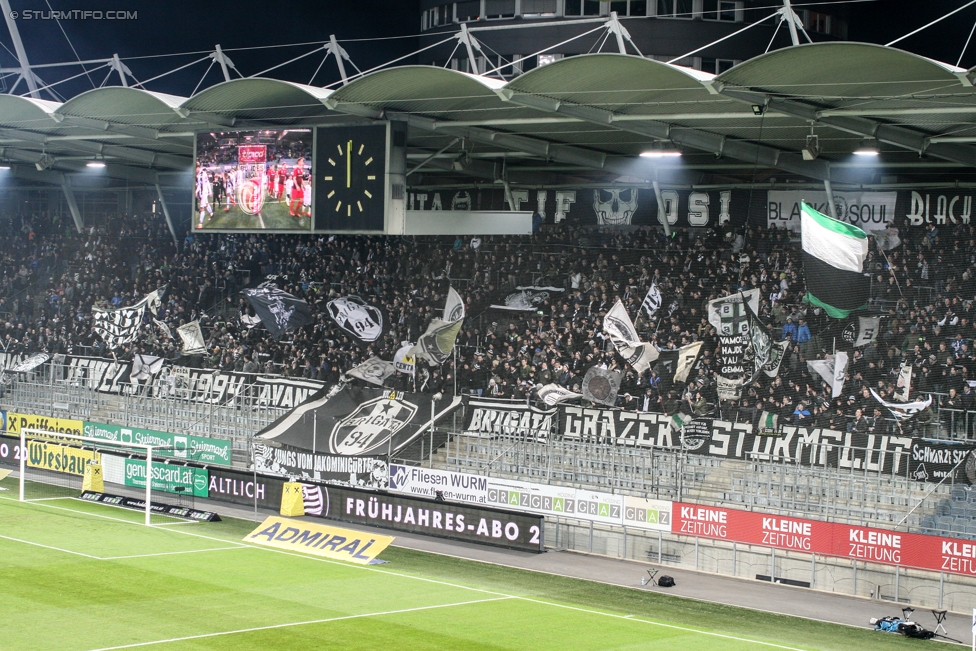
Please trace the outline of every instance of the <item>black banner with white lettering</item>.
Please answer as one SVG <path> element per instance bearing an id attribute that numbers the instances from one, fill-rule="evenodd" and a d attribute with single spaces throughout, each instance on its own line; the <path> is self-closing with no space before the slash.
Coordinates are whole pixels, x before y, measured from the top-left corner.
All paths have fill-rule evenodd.
<path id="1" fill-rule="evenodd" d="M 254 461 L 255 469 L 260 472 L 297 477 L 307 480 L 374 488 L 386 488 L 390 477 L 387 460 L 366 456 L 348 456 L 318 452 L 283 445 L 267 444 L 255 438 L 254 449 Z"/>
<path id="2" fill-rule="evenodd" d="M 808 466 L 865 470 L 904 476 L 909 472 L 908 457 L 913 440 L 909 437 L 870 433 L 844 432 L 818 428 L 783 427 L 782 436 L 757 435 L 751 423 L 734 423 L 717 420 L 697 420 L 695 428 L 685 431 L 684 447 L 688 452 L 731 459 L 793 463 Z M 681 445 L 681 434 L 668 417 L 662 414 L 565 406 L 560 409 L 560 434 L 564 439 L 588 442 L 644 447 L 677 448 Z"/>
<path id="3" fill-rule="evenodd" d="M 553 428 L 554 420 L 558 410 L 554 408 L 548 409 L 538 409 L 525 404 L 509 401 L 472 398 L 468 403 L 465 429 L 467 434 L 494 438 L 515 436 L 541 441 L 547 440 Z"/>
<path id="4" fill-rule="evenodd" d="M 914 480 L 937 483 L 949 477 L 956 470 L 954 481 L 958 483 L 976 483 L 976 475 L 970 453 L 976 448 L 972 443 L 925 439 L 913 439 L 911 449 L 909 473 Z"/>
<path id="5" fill-rule="evenodd" d="M 434 500 L 332 486 L 321 486 L 325 506 L 320 517 L 408 532 L 535 552 L 543 552 L 543 516 L 467 504 L 438 502 Z"/>

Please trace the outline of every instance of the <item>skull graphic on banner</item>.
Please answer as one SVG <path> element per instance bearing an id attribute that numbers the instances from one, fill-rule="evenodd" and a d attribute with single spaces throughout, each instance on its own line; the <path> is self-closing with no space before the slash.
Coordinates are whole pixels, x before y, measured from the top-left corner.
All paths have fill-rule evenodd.
<path id="1" fill-rule="evenodd" d="M 630 225 L 638 205 L 638 187 L 612 188 L 594 190 L 593 208 L 599 225 Z"/>

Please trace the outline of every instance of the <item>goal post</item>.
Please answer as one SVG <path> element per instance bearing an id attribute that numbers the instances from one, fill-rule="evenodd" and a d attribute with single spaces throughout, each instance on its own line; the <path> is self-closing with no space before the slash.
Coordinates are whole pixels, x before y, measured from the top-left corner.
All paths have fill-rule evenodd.
<path id="1" fill-rule="evenodd" d="M 153 454 L 155 446 L 58 432 L 36 428 L 22 428 L 20 432 L 19 476 L 19 501 L 32 501 L 27 492 L 27 476 L 30 471 L 36 473 L 36 483 L 62 486 L 77 495 L 74 485 L 84 474 L 86 465 L 95 462 L 101 463 L 104 454 L 128 455 L 133 453 L 144 455 L 145 471 L 145 525 L 152 525 L 152 502 Z M 68 454 L 67 449 L 77 451 Z"/>

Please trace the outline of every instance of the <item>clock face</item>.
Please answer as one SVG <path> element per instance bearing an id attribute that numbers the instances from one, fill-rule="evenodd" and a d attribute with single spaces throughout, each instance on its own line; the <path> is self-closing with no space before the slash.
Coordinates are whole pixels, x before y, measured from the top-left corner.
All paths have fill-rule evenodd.
<path id="1" fill-rule="evenodd" d="M 316 230 L 359 231 L 382 231 L 384 227 L 385 207 L 386 125 L 354 127 L 323 127 L 318 129 L 316 150 L 317 155 L 315 199 L 316 207 Z"/>

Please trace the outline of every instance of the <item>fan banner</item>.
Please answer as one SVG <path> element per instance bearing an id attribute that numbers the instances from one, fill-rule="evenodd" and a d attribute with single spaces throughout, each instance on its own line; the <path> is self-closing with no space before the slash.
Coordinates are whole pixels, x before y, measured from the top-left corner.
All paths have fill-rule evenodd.
<path id="1" fill-rule="evenodd" d="M 307 302 L 277 288 L 272 286 L 266 286 L 253 289 L 244 289 L 243 293 L 253 308 L 256 314 L 274 339 L 278 340 L 285 334 L 312 322 L 311 310 Z"/>
<path id="2" fill-rule="evenodd" d="M 517 437 L 529 440 L 544 441 L 548 439 L 553 428 L 557 409 L 538 409 L 521 402 L 472 398 L 468 403 L 466 411 L 467 417 L 465 428 L 467 434 L 491 438 L 504 437 Z"/>
<path id="3" fill-rule="evenodd" d="M 658 351 L 652 344 L 641 342 L 639 338 L 635 327 L 622 303 L 619 298 L 603 318 L 603 332 L 609 336 L 618 354 L 639 373 L 643 374 L 658 357 Z"/>
<path id="4" fill-rule="evenodd" d="M 957 441 L 922 439 L 914 439 L 911 447 L 910 466 L 910 476 L 917 481 L 937 483 L 950 477 L 955 483 L 976 483 L 976 464 L 971 453 L 976 447 L 973 443 Z M 953 478 L 952 471 L 957 471 Z"/>
<path id="5" fill-rule="evenodd" d="M 388 460 L 369 456 L 348 456 L 319 452 L 311 452 L 306 449 L 260 441 L 256 437 L 254 445 L 254 459 L 253 468 L 256 472 L 283 476 L 296 477 L 306 480 L 373 488 L 385 488 L 388 483 Z"/>
<path id="6" fill-rule="evenodd" d="M 867 231 L 885 229 L 895 221 L 897 192 L 844 192 L 835 190 L 833 194 L 837 219 L 853 224 Z M 767 213 L 767 225 L 799 232 L 800 228 L 801 203 L 805 202 L 823 214 L 831 214 L 826 191 L 780 191 L 772 190 L 768 192 Z"/>
<path id="7" fill-rule="evenodd" d="M 329 390 L 321 389 L 306 402 L 275 421 L 257 434 L 255 441 L 307 451 L 346 456 L 388 456 L 400 450 L 430 428 L 432 424 L 460 406 L 461 398 L 448 396 L 437 399 L 430 395 L 358 387 L 347 384 L 341 384 Z"/>

